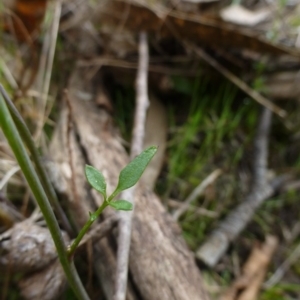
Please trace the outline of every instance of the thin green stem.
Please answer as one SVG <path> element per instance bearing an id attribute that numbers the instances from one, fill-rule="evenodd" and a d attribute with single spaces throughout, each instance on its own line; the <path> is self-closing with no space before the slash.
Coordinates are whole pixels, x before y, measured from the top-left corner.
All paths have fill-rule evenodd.
<path id="1" fill-rule="evenodd" d="M 119 193 L 115 191 L 108 197 L 107 202 L 108 202 L 112 201 L 117 195 Z"/>
<path id="2" fill-rule="evenodd" d="M 73 231 L 67 218 L 65 214 L 60 205 L 55 192 L 47 174 L 40 159 L 38 151 L 35 145 L 30 132 L 27 126 L 22 117 L 14 105 L 10 98 L 1 84 L 0 85 L 0 92 L 5 100 L 14 122 L 22 138 L 28 149 L 32 159 L 36 167 L 37 173 L 46 193 L 48 198 L 53 206 L 61 221 L 65 229 L 70 235 Z"/>
<path id="3" fill-rule="evenodd" d="M 90 218 L 89 219 L 80 231 L 78 235 L 75 239 L 72 244 L 68 249 L 68 256 L 71 257 L 74 255 L 75 251 L 83 237 L 87 232 L 96 219 L 98 218 L 103 211 L 109 204 L 106 200 L 105 198 L 102 204 L 94 213 L 90 214 Z"/>
<path id="4" fill-rule="evenodd" d="M 3 98 L 2 94 L 0 94 L 0 125 L 14 154 L 38 204 L 42 212 L 56 247 L 59 258 L 69 283 L 78 299 L 88 300 L 89 298 L 76 271 L 75 267 L 68 257 L 65 246 L 59 226 L 52 209 L 42 185 L 38 177 L 27 153 L 18 131 L 14 123 L 10 113 Z"/>

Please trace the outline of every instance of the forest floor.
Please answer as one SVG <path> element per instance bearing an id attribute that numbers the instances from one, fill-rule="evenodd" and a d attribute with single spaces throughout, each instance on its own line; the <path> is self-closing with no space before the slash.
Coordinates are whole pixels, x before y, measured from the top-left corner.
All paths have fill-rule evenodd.
<path id="1" fill-rule="evenodd" d="M 168 38 L 160 40 L 149 35 L 150 67 L 162 67 L 160 72 L 149 72 L 149 95 L 162 104 L 166 121 L 164 130 L 168 134 L 164 144 L 165 150 L 159 175 L 154 188 L 170 214 L 174 214 L 194 190 L 214 172 L 219 172 L 203 191 L 194 198 L 178 219 L 184 237 L 191 251 L 196 252 L 222 220 L 237 206 L 242 203 L 250 192 L 255 170 L 254 163 L 256 153 L 255 141 L 263 106 L 255 101 L 228 78 L 224 78 L 217 69 L 213 69 L 190 52 L 189 48 L 175 39 Z M 220 260 L 211 268 L 197 258 L 208 291 L 216 300 L 243 272 L 243 266 L 254 247 L 262 244 L 270 236 L 278 238 L 278 245 L 267 268 L 258 299 L 267 300 L 300 299 L 300 252 L 299 248 L 300 220 L 299 198 L 300 150 L 300 94 L 282 96 L 278 99 L 271 93 L 264 93 L 271 85 L 275 73 L 299 74 L 299 60 L 280 58 L 273 65 L 273 59 L 265 59 L 269 54 L 262 53 L 247 60 L 247 54 L 228 49 L 228 55 L 209 45 L 205 50 L 230 70 L 237 73 L 253 90 L 270 97 L 288 115 L 283 118 L 273 113 L 267 144 L 267 177 L 269 181 L 281 175 L 289 175 L 290 179 L 260 205 L 245 228 L 233 242 Z M 80 53 L 71 37 L 63 31 L 58 35 L 50 85 L 45 106 L 41 103 L 38 88 L 29 87 L 25 96 L 17 97 L 15 104 L 28 124 L 38 144 L 42 157 L 47 152 L 62 101 L 62 94 L 67 84 L 74 62 Z M 137 52 L 125 49 L 126 54 L 115 62 L 111 61 L 95 68 L 102 71 L 106 99 L 110 99 L 110 104 L 100 99 L 97 105 L 110 110 L 123 138 L 123 143 L 128 150 L 131 137 L 135 100 L 134 82 L 136 67 L 123 67 L 126 62 L 137 63 Z M 1 135 L 0 146 L 0 191 L 2 197 L 12 202 L 25 217 L 29 217 L 35 206 L 29 201 L 31 196 L 20 172 L 10 173 L 8 183 L 4 177 L 17 165 L 4 139 Z M 2 32 L 5 43 L 0 46 L 0 81 L 10 94 L 15 94 L 20 80 L 14 81 L 11 69 L 21 67 L 13 61 L 15 56 L 21 61 L 26 60 L 24 45 Z M 20 299 L 15 287 L 20 274 L 12 275 L 8 272 L 0 276 L 0 299 Z M 285 37 L 273 20 L 273 26 L 266 30 L 278 46 Z M 299 9 L 299 4 L 282 4 L 281 21 L 286 22 L 293 17 L 293 24 L 299 24 L 299 18 L 295 14 L 284 17 L 285 9 L 291 11 L 290 5 Z M 51 11 L 46 14 L 44 27 L 40 39 L 40 46 L 45 42 L 42 38 L 54 17 Z M 159 128 L 151 122 L 148 129 L 153 136 Z M 71 290 L 67 290 L 61 299 L 74 299 Z M 79 262 L 83 274 L 87 274 L 88 268 Z M 292 34 L 286 34 L 288 41 L 295 39 Z M 255 37 L 262 28 L 253 28 Z M 40 68 L 36 72 L 39 84 Z M 5 230 L 5 219 L 0 228 Z M 236 64 L 231 64 L 231 59 L 235 60 Z M 281 276 L 274 277 L 275 272 Z M 94 71 L 91 67 L 91 78 Z"/>

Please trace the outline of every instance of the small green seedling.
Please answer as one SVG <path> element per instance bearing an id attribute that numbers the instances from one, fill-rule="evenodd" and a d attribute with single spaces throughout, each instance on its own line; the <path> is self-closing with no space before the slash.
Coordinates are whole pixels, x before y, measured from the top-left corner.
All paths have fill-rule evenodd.
<path id="1" fill-rule="evenodd" d="M 88 230 L 92 224 L 100 215 L 107 206 L 111 206 L 113 208 L 117 210 L 129 211 L 133 209 L 132 203 L 126 200 L 115 200 L 115 197 L 121 192 L 135 185 L 142 175 L 147 166 L 157 151 L 157 147 L 153 146 L 146 149 L 129 163 L 120 173 L 118 182 L 117 186 L 114 191 L 110 196 L 107 196 L 106 185 L 105 179 L 103 175 L 100 171 L 93 167 L 88 165 L 85 166 L 85 174 L 88 181 L 91 186 L 98 192 L 103 196 L 104 200 L 101 206 L 94 213 L 90 213 L 90 218 L 79 233 L 77 237 L 73 243 L 70 247 L 68 251 L 70 256 L 72 255 L 84 235 Z"/>

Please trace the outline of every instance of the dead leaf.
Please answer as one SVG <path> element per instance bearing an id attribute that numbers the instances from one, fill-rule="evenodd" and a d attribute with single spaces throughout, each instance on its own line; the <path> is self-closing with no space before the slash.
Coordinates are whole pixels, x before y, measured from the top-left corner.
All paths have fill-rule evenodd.
<path id="1" fill-rule="evenodd" d="M 7 16 L 8 20 L 4 25 L 4 28 L 15 34 L 18 39 L 22 41 L 28 41 L 30 35 L 31 36 L 39 30 L 46 10 L 47 0 L 10 0 L 5 3 L 7 9 L 11 10 L 11 13 Z"/>
<path id="2" fill-rule="evenodd" d="M 256 52 L 277 55 L 289 54 L 296 57 L 300 57 L 300 51 L 280 45 L 273 44 L 266 40 L 234 27 L 232 25 L 217 21 L 201 15 L 182 13 L 170 10 L 165 7 L 157 5 L 149 6 L 148 2 L 114 0 L 116 1 L 109 1 L 105 8 L 101 7 L 101 10 L 94 15 L 98 16 L 94 20 L 95 25 L 99 24 L 99 19 L 102 23 L 109 24 L 113 24 L 118 30 L 111 31 L 111 35 L 122 34 L 124 28 L 136 31 L 145 30 L 150 33 L 154 33 L 161 38 L 174 37 L 180 40 L 193 41 L 193 43 L 200 43 L 204 45 L 214 46 L 226 48 L 248 49 Z"/>

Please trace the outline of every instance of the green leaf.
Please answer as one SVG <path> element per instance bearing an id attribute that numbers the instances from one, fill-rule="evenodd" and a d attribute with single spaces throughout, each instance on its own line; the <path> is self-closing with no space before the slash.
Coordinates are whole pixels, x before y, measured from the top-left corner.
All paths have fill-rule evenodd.
<path id="1" fill-rule="evenodd" d="M 116 189 L 113 194 L 115 196 L 122 191 L 131 187 L 135 185 L 140 178 L 148 164 L 155 154 L 157 150 L 157 147 L 153 146 L 151 146 L 145 150 L 130 162 L 120 173 L 119 177 L 119 181 Z"/>
<path id="2" fill-rule="evenodd" d="M 132 203 L 129 202 L 125 200 L 115 200 L 117 201 L 113 201 L 109 202 L 109 205 L 115 209 L 117 210 L 130 211 L 134 208 L 133 207 Z"/>
<path id="3" fill-rule="evenodd" d="M 92 187 L 104 196 L 105 199 L 106 197 L 106 184 L 105 179 L 102 173 L 93 167 L 88 165 L 86 165 L 85 168 L 85 174 L 88 181 Z"/>

